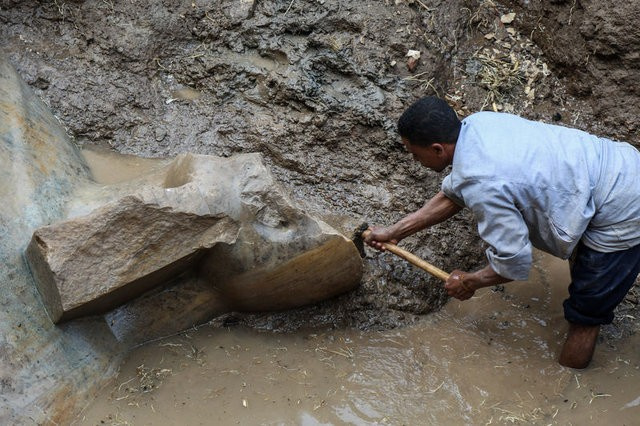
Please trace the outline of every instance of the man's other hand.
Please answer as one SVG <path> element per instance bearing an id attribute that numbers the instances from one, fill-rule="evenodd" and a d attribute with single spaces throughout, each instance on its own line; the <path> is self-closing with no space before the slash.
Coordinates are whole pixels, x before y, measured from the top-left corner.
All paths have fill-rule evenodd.
<path id="1" fill-rule="evenodd" d="M 450 275 L 444 286 L 449 296 L 456 298 L 460 300 L 466 300 L 470 298 L 475 294 L 475 290 L 472 286 L 470 282 L 465 282 L 465 276 L 471 275 L 470 273 L 458 270 L 454 270 Z"/>

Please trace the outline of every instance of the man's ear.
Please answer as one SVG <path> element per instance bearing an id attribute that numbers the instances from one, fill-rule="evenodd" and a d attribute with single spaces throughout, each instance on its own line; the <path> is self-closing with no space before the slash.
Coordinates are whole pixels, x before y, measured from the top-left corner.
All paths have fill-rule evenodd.
<path id="1" fill-rule="evenodd" d="M 431 146 L 434 151 L 434 152 L 436 155 L 440 155 L 445 152 L 443 145 L 438 143 L 433 143 Z"/>

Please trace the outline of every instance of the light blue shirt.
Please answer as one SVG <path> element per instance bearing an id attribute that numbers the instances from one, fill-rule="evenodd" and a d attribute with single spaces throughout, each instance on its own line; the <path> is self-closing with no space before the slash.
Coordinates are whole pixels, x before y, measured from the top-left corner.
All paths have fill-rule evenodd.
<path id="1" fill-rule="evenodd" d="M 564 259 L 568 258 L 580 240 L 590 248 L 603 252 L 619 251 L 640 244 L 640 152 L 629 144 L 596 137 L 579 130 L 530 121 L 510 114 L 487 112 L 479 112 L 464 119 L 455 150 L 451 173 L 443 180 L 442 189 L 445 195 L 457 203 L 471 209 L 477 220 L 480 237 L 490 246 L 486 252 L 491 267 L 500 275 L 513 280 L 526 280 L 532 263 L 532 246 Z"/>

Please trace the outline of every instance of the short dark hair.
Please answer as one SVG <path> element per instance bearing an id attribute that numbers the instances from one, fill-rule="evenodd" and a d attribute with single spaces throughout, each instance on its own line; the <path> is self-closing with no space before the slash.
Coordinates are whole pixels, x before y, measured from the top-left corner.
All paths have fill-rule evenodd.
<path id="1" fill-rule="evenodd" d="M 461 123 L 453 109 L 442 99 L 432 96 L 428 96 L 420 99 L 410 106 L 401 116 L 398 121 L 398 131 L 401 137 L 406 138 L 410 144 L 420 146 L 428 146 L 434 143 L 456 143 L 461 127 Z"/>

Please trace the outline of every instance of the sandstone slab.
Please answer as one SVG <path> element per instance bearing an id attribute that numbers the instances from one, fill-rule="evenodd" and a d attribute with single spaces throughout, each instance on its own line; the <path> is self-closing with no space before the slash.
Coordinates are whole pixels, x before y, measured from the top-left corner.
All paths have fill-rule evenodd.
<path id="1" fill-rule="evenodd" d="M 54 323 L 81 316 L 102 314 L 184 274 L 189 274 L 205 284 L 202 288 L 205 293 L 212 291 L 211 297 L 196 298 L 210 307 L 209 317 L 225 312 L 281 310 L 321 301 L 354 288 L 359 283 L 362 273 L 361 261 L 352 243 L 320 220 L 309 215 L 295 205 L 265 166 L 260 154 L 244 154 L 226 158 L 202 155 L 183 154 L 133 180 L 111 185 L 88 184 L 79 189 L 68 204 L 67 219 L 35 231 L 26 254 L 48 312 Z M 133 318 L 159 318 L 161 313 L 151 313 L 154 303 L 138 302 L 122 309 L 129 324 L 110 322 L 117 337 L 129 339 L 136 335 Z M 182 309 L 199 311 L 203 306 L 187 301 Z M 158 328 L 156 334 L 168 331 Z"/>
<path id="2" fill-rule="evenodd" d="M 142 294 L 146 291 L 175 277 L 194 265 L 206 250 L 220 243 L 230 244 L 235 241 L 238 231 L 238 224 L 224 215 L 198 215 L 143 202 L 132 196 L 123 198 L 102 207 L 83 217 L 40 228 L 34 233 L 26 254 L 51 319 L 56 322 L 84 315 L 103 313 Z"/>

